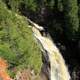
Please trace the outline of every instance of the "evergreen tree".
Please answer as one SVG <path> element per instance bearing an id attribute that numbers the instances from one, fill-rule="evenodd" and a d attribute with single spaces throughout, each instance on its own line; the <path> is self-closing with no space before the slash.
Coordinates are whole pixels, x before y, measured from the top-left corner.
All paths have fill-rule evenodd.
<path id="1" fill-rule="evenodd" d="M 65 33 L 67 37 L 69 40 L 74 39 L 75 39 L 76 35 L 77 30 L 78 32 L 79 24 L 78 13 L 78 9 L 77 0 L 65 0 L 67 1 L 63 0 L 64 11 L 65 19 L 65 25 L 66 23 L 65 28 Z"/>

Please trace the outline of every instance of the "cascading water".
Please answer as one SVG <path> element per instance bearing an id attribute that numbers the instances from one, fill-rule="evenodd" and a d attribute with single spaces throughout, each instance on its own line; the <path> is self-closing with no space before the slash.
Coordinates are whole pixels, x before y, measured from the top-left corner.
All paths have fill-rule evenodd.
<path id="1" fill-rule="evenodd" d="M 50 75 L 50 80 L 70 80 L 70 75 L 67 68 L 64 60 L 61 54 L 56 46 L 52 41 L 51 38 L 43 36 L 41 34 L 39 30 L 43 29 L 44 28 L 36 24 L 29 20 L 28 21 L 34 26 L 32 28 L 34 35 L 36 38 L 36 40 L 37 38 L 42 46 L 43 46 L 44 50 L 46 50 L 48 53 L 49 58 L 50 62 L 50 68 L 51 66 Z"/>

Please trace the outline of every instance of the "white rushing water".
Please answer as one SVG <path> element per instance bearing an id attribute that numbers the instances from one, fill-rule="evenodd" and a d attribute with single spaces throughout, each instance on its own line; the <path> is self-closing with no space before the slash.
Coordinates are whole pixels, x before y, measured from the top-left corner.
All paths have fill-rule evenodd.
<path id="1" fill-rule="evenodd" d="M 33 27 L 32 28 L 34 36 L 38 39 L 43 47 L 48 53 L 49 58 L 50 62 L 51 69 L 50 74 L 50 79 L 53 80 L 70 80 L 70 75 L 68 71 L 68 68 L 67 68 L 64 60 L 60 52 L 59 51 L 59 50 L 53 42 L 49 37 L 42 36 L 39 30 L 39 25 L 36 24 L 36 27 L 34 24 L 36 23 L 31 22 L 32 25 L 33 23 Z M 41 28 L 41 27 L 40 26 L 40 28 Z"/>

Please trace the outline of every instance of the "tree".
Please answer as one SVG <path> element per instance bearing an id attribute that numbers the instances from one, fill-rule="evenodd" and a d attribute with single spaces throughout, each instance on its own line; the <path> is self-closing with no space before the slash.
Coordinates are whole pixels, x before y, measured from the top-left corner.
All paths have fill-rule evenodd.
<path id="1" fill-rule="evenodd" d="M 69 40 L 76 39 L 76 34 L 78 30 L 79 26 L 78 12 L 77 0 L 66 0 L 68 1 L 63 0 L 64 13 L 65 17 L 64 16 L 65 20 L 65 33 L 67 37 Z"/>

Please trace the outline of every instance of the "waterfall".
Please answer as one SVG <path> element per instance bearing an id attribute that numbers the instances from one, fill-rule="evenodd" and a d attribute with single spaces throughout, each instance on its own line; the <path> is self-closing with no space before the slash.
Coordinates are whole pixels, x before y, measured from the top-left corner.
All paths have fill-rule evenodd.
<path id="1" fill-rule="evenodd" d="M 42 50 L 46 50 L 48 53 L 49 58 L 50 62 L 50 68 L 51 66 L 50 73 L 50 80 L 70 80 L 70 75 L 68 71 L 68 69 L 62 56 L 59 50 L 54 43 L 50 37 L 50 36 L 48 33 L 49 37 L 45 36 L 42 36 L 40 31 L 42 30 L 45 31 L 42 29 L 44 28 L 40 26 L 29 20 L 28 20 L 30 24 L 31 22 L 32 27 L 33 25 L 32 29 L 33 33 L 36 38 L 40 43 L 44 49 Z M 44 33 L 46 32 L 42 32 Z"/>

